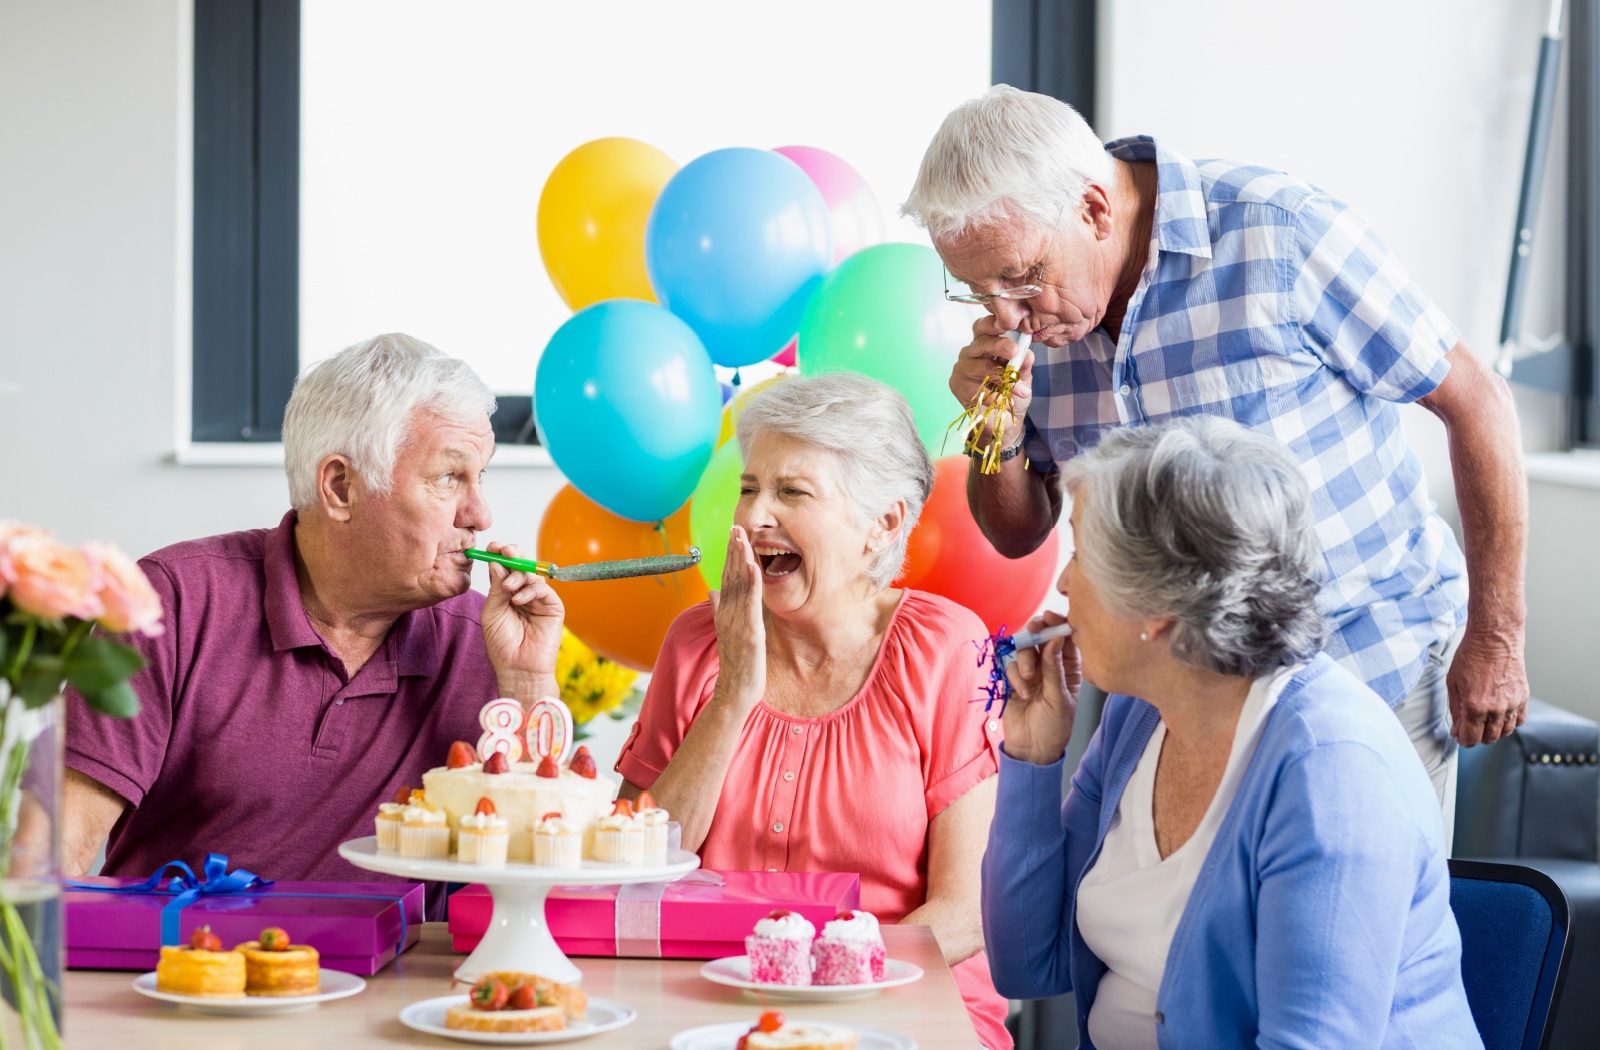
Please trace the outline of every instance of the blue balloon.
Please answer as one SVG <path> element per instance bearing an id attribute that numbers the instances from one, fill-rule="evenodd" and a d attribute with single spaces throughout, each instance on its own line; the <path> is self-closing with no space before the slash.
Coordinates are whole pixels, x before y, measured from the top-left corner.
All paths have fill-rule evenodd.
<path id="1" fill-rule="evenodd" d="M 598 302 L 576 313 L 555 332 L 539 360 L 533 391 L 537 427 L 557 466 L 578 490 L 611 512 L 636 521 L 660 521 L 680 509 L 692 493 L 712 453 L 722 420 L 719 384 L 703 344 L 686 323 L 658 305 L 637 300 L 619 299 Z"/>
<path id="2" fill-rule="evenodd" d="M 695 329 L 716 365 L 739 367 L 763 361 L 780 351 L 796 335 L 805 305 L 832 261 L 832 243 L 829 212 L 820 191 L 800 167 L 782 155 L 767 150 L 733 148 L 714 151 L 692 161 L 673 176 L 660 193 L 646 227 L 646 266 L 659 301 Z"/>

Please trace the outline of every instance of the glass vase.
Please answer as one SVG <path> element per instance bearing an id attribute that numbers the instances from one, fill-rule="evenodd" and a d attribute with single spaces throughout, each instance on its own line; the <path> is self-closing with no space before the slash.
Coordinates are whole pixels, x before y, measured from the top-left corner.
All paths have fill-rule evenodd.
<path id="1" fill-rule="evenodd" d="M 62 1047 L 61 975 L 63 967 L 59 821 L 63 772 L 62 732 L 64 700 L 59 695 L 41 707 L 29 708 L 0 680 L 0 1015 L 0 1050 L 37 1047 L 52 1050 Z"/>

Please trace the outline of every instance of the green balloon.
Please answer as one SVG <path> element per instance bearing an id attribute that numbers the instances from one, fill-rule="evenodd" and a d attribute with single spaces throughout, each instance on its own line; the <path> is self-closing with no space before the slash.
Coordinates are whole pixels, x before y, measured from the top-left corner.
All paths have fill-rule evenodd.
<path id="1" fill-rule="evenodd" d="M 949 391 L 949 378 L 960 349 L 972 341 L 973 310 L 944 299 L 942 262 L 930 247 L 904 243 L 885 243 L 857 251 L 831 271 L 808 303 L 799 329 L 797 359 L 801 374 L 813 375 L 837 371 L 853 371 L 883 381 L 905 396 L 914 414 L 918 433 L 932 458 L 960 452 L 960 433 L 946 433 L 963 408 Z"/>
<path id="2" fill-rule="evenodd" d="M 730 532 L 739 495 L 742 457 L 736 440 L 729 440 L 714 452 L 691 497 L 689 509 L 691 542 L 701 550 L 701 559 L 698 568 L 709 588 L 720 591 Z"/>

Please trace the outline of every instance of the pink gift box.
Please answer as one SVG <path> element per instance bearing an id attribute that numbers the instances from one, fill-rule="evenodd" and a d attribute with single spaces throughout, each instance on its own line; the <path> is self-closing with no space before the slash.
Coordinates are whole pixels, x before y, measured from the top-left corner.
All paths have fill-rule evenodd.
<path id="1" fill-rule="evenodd" d="M 376 973 L 419 939 L 424 913 L 424 887 L 420 882 L 277 882 L 266 888 L 245 893 L 202 896 L 185 907 L 179 915 L 181 943 L 187 944 L 194 929 L 207 924 L 227 948 L 258 938 L 262 929 L 273 925 L 288 930 L 294 943 L 316 947 L 323 967 L 364 976 Z M 66 963 L 72 969 L 154 970 L 159 959 L 162 911 L 174 898 L 164 894 L 121 894 L 69 888 L 64 892 Z M 139 885 L 144 879 L 93 877 L 74 881 L 112 887 Z"/>
<path id="2" fill-rule="evenodd" d="M 779 907 L 802 915 L 819 927 L 842 911 L 860 907 L 860 877 L 854 873 L 801 872 L 701 871 L 674 882 L 627 887 L 601 886 L 560 887 L 549 891 L 545 918 L 559 947 L 569 955 L 711 959 L 744 954 L 744 940 L 758 920 Z M 456 952 L 475 949 L 490 920 L 493 900 L 485 886 L 473 884 L 449 897 L 448 921 Z M 624 930 L 618 928 L 619 890 L 623 899 Z"/>

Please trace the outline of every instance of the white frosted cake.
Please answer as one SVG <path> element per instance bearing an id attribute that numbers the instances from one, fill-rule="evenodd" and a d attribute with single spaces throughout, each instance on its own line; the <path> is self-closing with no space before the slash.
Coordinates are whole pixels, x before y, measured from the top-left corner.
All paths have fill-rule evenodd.
<path id="1" fill-rule="evenodd" d="M 620 784 L 606 776 L 586 777 L 562 767 L 556 777 L 538 776 L 535 762 L 517 762 L 504 773 L 485 773 L 479 763 L 454 768 L 440 767 L 428 771 L 422 778 L 427 801 L 442 808 L 448 816 L 452 847 L 456 846 L 463 818 L 475 813 L 480 799 L 487 798 L 493 803 L 495 812 L 510 824 L 508 859 L 513 862 L 533 862 L 532 827 L 548 814 L 558 813 L 567 826 L 583 832 L 583 855 L 591 855 L 595 823 L 610 812 Z"/>

